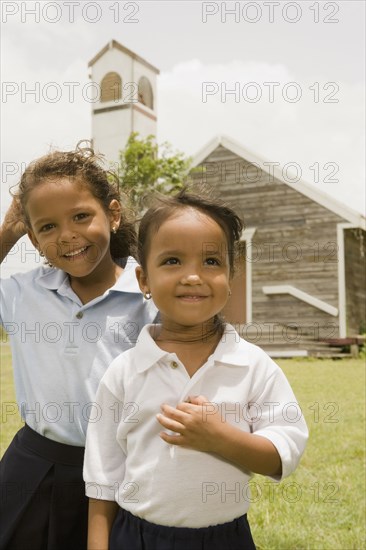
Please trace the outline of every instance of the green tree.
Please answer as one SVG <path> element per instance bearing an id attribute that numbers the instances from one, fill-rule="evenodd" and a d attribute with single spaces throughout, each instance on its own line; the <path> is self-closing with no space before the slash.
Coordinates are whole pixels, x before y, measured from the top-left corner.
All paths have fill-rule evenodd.
<path id="1" fill-rule="evenodd" d="M 158 146 L 153 135 L 142 138 L 137 132 L 131 134 L 124 149 L 120 153 L 120 160 L 117 172 L 121 189 L 129 195 L 133 207 L 138 210 L 142 209 L 143 198 L 155 191 L 165 194 L 172 194 L 179 191 L 187 182 L 187 177 L 190 171 L 191 159 L 186 157 L 182 152 L 173 151 L 171 145 L 166 142 Z"/>

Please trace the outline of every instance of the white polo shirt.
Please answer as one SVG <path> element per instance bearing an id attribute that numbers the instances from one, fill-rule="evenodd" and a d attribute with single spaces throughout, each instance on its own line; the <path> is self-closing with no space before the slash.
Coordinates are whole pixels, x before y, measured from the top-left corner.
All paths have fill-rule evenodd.
<path id="1" fill-rule="evenodd" d="M 94 400 L 99 382 L 107 367 L 117 355 L 135 345 L 140 331 L 145 324 L 153 322 L 158 312 L 153 303 L 144 300 L 138 287 L 135 275 L 136 260 L 129 258 L 123 272 L 116 283 L 102 295 L 83 305 L 70 286 L 68 275 L 61 270 L 43 266 L 29 272 L 16 275 L 1 281 L 0 321 L 10 338 L 17 404 L 11 403 L 5 404 L 5 414 L 12 415 L 17 407 L 28 425 L 42 435 L 59 442 L 79 446 L 84 446 L 87 423 L 89 416 L 96 418 L 100 412 Z"/>
<path id="2" fill-rule="evenodd" d="M 304 450 L 308 435 L 306 424 L 291 388 L 281 369 L 259 347 L 242 340 L 231 325 L 226 325 L 226 330 L 215 351 L 201 368 L 190 378 L 178 357 L 159 348 L 150 335 L 150 326 L 143 327 L 137 346 L 116 358 L 101 380 L 96 399 L 101 411 L 101 417 L 89 423 L 84 468 L 87 495 L 92 498 L 117 501 L 120 506 L 135 515 L 156 524 L 181 527 L 203 527 L 227 522 L 247 512 L 250 500 L 249 483 L 251 473 L 215 455 L 168 444 L 158 436 L 162 428 L 156 418 L 162 402 L 174 406 L 191 396 L 203 394 L 219 409 L 223 418 L 244 431 L 251 432 L 269 439 L 276 446 L 282 461 L 283 478 L 294 471 Z"/>

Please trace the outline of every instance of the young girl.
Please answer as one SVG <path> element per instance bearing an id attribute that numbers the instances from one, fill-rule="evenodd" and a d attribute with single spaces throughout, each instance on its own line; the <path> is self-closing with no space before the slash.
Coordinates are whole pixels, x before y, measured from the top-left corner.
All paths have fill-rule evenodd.
<path id="1" fill-rule="evenodd" d="M 135 261 L 129 256 L 135 247 L 135 233 L 121 205 L 117 185 L 111 183 L 91 149 L 79 147 L 73 152 L 54 152 L 33 162 L 24 172 L 17 194 L 1 228 L 1 259 L 26 231 L 39 252 L 51 264 L 1 281 L 1 321 L 11 340 L 14 375 L 18 407 L 26 423 L 16 436 L 1 461 L 1 549 L 18 550 L 81 550 L 86 548 L 88 503 L 82 473 L 86 428 L 88 419 L 96 421 L 101 412 L 95 400 L 96 389 L 107 365 L 122 351 L 134 346 L 142 326 L 155 320 L 157 310 L 153 304 L 143 299 L 135 278 Z"/>
<path id="2" fill-rule="evenodd" d="M 246 515 L 250 499 L 248 484 L 252 471 L 279 480 L 294 471 L 304 450 L 308 434 L 305 422 L 290 386 L 281 370 L 261 349 L 241 339 L 232 326 L 223 323 L 219 316 L 228 299 L 234 266 L 234 249 L 242 229 L 240 219 L 228 208 L 215 202 L 182 192 L 172 199 L 166 199 L 147 211 L 140 225 L 138 252 L 141 267 L 135 268 L 139 284 L 147 300 L 152 297 L 161 314 L 161 325 L 145 326 L 135 347 L 116 358 L 102 379 L 95 399 L 103 412 L 97 422 L 89 423 L 84 468 L 87 494 L 90 498 L 89 549 L 168 550 L 223 550 L 255 549 Z"/>

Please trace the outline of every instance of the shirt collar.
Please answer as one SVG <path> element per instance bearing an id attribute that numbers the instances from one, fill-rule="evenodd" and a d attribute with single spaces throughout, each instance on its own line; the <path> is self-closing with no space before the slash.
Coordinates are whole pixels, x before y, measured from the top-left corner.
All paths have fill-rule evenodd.
<path id="1" fill-rule="evenodd" d="M 244 339 L 243 340 L 233 326 L 227 323 L 225 325 L 224 332 L 213 354 L 213 359 L 215 363 L 224 363 L 229 365 L 238 366 L 249 365 L 248 344 Z"/>
<path id="2" fill-rule="evenodd" d="M 241 366 L 249 364 L 247 342 L 241 338 L 232 325 L 226 323 L 223 335 L 213 354 L 212 358 L 214 363 L 225 363 L 226 365 Z M 161 349 L 155 342 L 152 335 L 154 330 L 160 326 L 150 324 L 144 326 L 140 333 L 134 354 L 135 360 L 135 368 L 140 373 L 144 372 L 166 356 L 172 355 L 172 353 Z"/>
<path id="3" fill-rule="evenodd" d="M 56 290 L 63 286 L 63 285 L 68 283 L 68 277 L 67 273 L 66 273 L 61 270 L 55 268 L 49 267 L 42 267 L 39 275 L 35 278 L 35 282 L 41 286 L 48 289 L 52 290 Z"/>
<path id="4" fill-rule="evenodd" d="M 122 273 L 116 282 L 114 286 L 110 288 L 107 292 L 116 291 L 130 293 L 141 293 L 137 280 L 135 270 L 138 265 L 137 261 L 132 257 L 128 257 L 127 262 Z"/>
<path id="5" fill-rule="evenodd" d="M 46 267 L 42 267 L 40 275 L 36 278 L 36 282 L 43 287 L 52 290 L 58 290 L 60 294 L 65 294 L 70 287 L 68 274 L 59 269 Z M 122 273 L 114 285 L 105 292 L 108 293 L 113 291 L 131 293 L 141 293 L 137 281 L 135 273 L 135 269 L 138 264 L 134 258 L 129 257 Z"/>
<path id="6" fill-rule="evenodd" d="M 152 335 L 154 330 L 158 329 L 161 326 L 157 324 L 147 324 L 142 329 L 138 337 L 138 340 L 135 347 L 136 353 L 134 353 L 135 363 L 135 367 L 138 372 L 141 373 L 150 368 L 165 356 L 167 356 L 171 353 L 161 349 L 155 342 Z"/>

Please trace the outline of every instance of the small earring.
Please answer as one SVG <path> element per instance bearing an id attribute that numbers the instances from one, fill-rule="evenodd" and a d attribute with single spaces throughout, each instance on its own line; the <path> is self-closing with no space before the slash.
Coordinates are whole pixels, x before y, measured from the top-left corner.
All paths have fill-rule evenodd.
<path id="1" fill-rule="evenodd" d="M 146 300 L 150 300 L 152 297 L 152 295 L 150 291 L 148 291 L 143 294 L 143 295 Z"/>
<path id="2" fill-rule="evenodd" d="M 113 228 L 112 226 L 112 230 L 113 234 L 116 234 L 117 230 L 118 229 L 114 226 Z"/>
<path id="3" fill-rule="evenodd" d="M 40 250 L 39 251 L 39 255 L 42 257 L 44 257 L 44 253 Z"/>
<path id="4" fill-rule="evenodd" d="M 232 292 L 230 288 L 229 291 L 228 295 L 231 296 L 232 294 Z"/>

